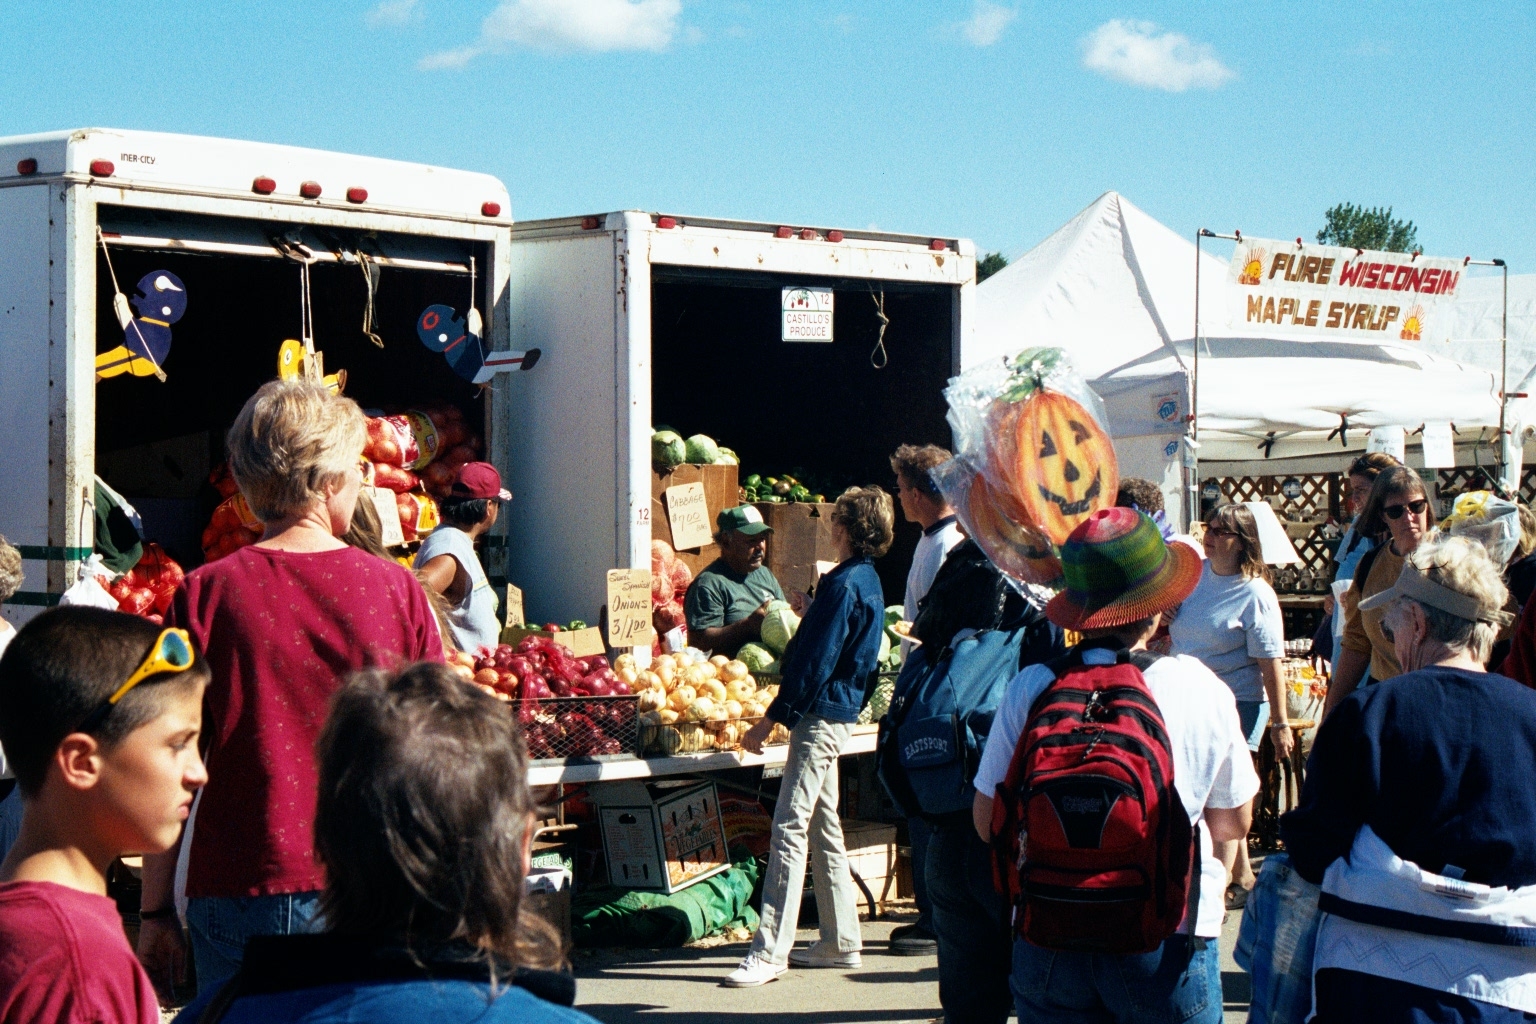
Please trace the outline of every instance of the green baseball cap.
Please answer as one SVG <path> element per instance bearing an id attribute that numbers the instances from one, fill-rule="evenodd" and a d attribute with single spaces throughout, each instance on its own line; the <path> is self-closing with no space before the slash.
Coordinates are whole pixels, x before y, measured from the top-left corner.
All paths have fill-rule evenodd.
<path id="1" fill-rule="evenodd" d="M 759 510 L 750 504 L 721 510 L 717 518 L 717 525 L 722 532 L 735 531 L 747 536 L 753 536 L 772 532 L 772 528 L 765 523 Z"/>

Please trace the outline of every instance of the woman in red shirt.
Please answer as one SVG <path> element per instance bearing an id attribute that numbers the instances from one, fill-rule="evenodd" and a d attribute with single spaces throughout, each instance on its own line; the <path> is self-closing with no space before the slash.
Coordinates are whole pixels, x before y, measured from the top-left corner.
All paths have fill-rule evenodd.
<path id="1" fill-rule="evenodd" d="M 226 438 L 231 472 L 265 531 L 262 540 L 189 573 L 173 602 L 166 624 L 186 628 L 200 644 L 214 677 L 205 697 L 204 732 L 209 778 L 194 813 L 186 875 L 187 918 L 200 993 L 220 985 L 238 969 L 248 936 L 310 931 L 324 877 L 314 858 L 312 840 L 317 781 L 314 749 L 333 695 L 352 671 L 444 657 L 434 618 L 423 590 L 408 570 L 343 543 L 362 485 L 361 454 L 366 442 L 365 418 L 356 403 L 310 383 L 274 381 L 262 387 L 245 405 Z M 174 909 L 173 885 L 177 850 L 145 859 L 140 956 L 154 979 L 180 974 L 185 951 Z"/>

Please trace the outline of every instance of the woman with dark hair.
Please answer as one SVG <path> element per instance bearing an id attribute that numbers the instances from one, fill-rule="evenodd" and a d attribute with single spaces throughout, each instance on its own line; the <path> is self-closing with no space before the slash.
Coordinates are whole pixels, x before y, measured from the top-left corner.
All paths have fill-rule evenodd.
<path id="1" fill-rule="evenodd" d="M 1288 722 L 1280 668 L 1284 652 L 1283 617 L 1263 559 L 1255 513 L 1245 504 L 1228 504 L 1217 508 L 1207 518 L 1202 542 L 1207 556 L 1198 586 L 1182 604 L 1169 628 L 1173 654 L 1197 657 L 1231 689 L 1236 700 L 1241 726 L 1251 752 L 1256 752 L 1267 726 L 1278 758 L 1289 757 L 1294 741 Z M 1256 880 L 1247 855 L 1246 841 L 1220 843 L 1217 853 L 1230 872 L 1228 907 L 1241 907 Z"/>
<path id="2" fill-rule="evenodd" d="M 1361 524 L 1361 515 L 1375 480 L 1380 473 L 1400 465 L 1394 457 L 1382 452 L 1370 452 L 1357 457 L 1350 465 L 1346 474 L 1347 481 L 1346 506 L 1349 516 L 1349 524 L 1341 537 L 1333 562 L 1335 569 L 1332 583 L 1352 580 L 1359 562 L 1380 538 L 1367 536 L 1358 529 Z M 1333 620 L 1332 634 L 1342 633 L 1345 616 L 1331 594 L 1325 598 L 1325 611 Z"/>
<path id="3" fill-rule="evenodd" d="M 534 930 L 522 904 L 535 820 L 522 733 L 504 706 L 462 681 L 444 665 L 421 663 L 397 672 L 371 670 L 356 674 L 337 696 L 318 743 L 319 794 L 315 820 L 315 852 L 327 878 L 319 909 L 325 927 L 320 934 L 252 938 L 239 973 L 216 994 L 205 993 L 177 1019 L 192 1022 L 333 1022 L 460 1021 L 592 1024 L 592 1018 L 568 1008 L 574 1000 L 574 980 L 557 972 L 564 960 L 550 929 Z"/>
<path id="4" fill-rule="evenodd" d="M 1379 473 L 1356 525 L 1357 531 L 1378 542 L 1356 565 L 1350 588 L 1344 596 L 1345 626 L 1325 704 L 1325 716 L 1368 676 L 1373 683 L 1392 678 L 1402 672 L 1390 639 L 1381 629 L 1383 609 L 1360 611 L 1360 602 L 1393 586 L 1405 560 L 1437 523 L 1435 509 L 1417 472 L 1405 466 L 1396 466 Z"/>
<path id="5" fill-rule="evenodd" d="M 422 542 L 415 563 L 426 587 L 442 597 L 448 606 L 448 617 L 457 649 L 472 652 L 488 651 L 497 645 L 501 629 L 498 599 L 476 554 L 474 543 L 497 523 L 501 503 L 510 501 L 513 495 L 503 487 L 498 471 L 490 463 L 470 462 L 458 468 L 449 495 L 438 503 L 443 523 Z"/>

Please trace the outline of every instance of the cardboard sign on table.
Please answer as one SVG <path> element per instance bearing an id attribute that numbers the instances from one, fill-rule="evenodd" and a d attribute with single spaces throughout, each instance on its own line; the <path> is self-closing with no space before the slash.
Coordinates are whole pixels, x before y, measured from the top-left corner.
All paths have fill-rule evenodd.
<path id="1" fill-rule="evenodd" d="M 399 510 L 395 493 L 385 488 L 369 487 L 368 496 L 372 503 L 381 524 L 381 542 L 386 548 L 400 546 L 405 544 Z"/>
<path id="2" fill-rule="evenodd" d="M 524 614 L 523 594 L 518 586 L 507 584 L 506 589 L 505 612 L 504 625 L 508 627 L 519 626 L 525 621 Z"/>
<path id="3" fill-rule="evenodd" d="M 651 570 L 646 569 L 610 569 L 606 576 L 608 645 L 614 647 L 650 646 L 653 641 L 651 594 Z"/>

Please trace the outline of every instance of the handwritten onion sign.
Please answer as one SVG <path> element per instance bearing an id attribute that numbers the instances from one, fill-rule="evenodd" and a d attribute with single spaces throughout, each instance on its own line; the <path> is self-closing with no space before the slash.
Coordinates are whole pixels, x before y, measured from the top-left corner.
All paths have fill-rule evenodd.
<path id="1" fill-rule="evenodd" d="M 626 647 L 649 646 L 653 640 L 651 597 L 651 570 L 647 569 L 612 569 L 606 573 L 607 595 L 607 639 L 609 647 Z"/>

